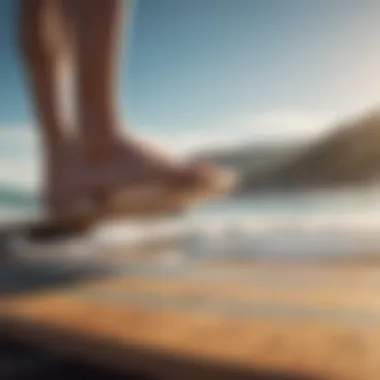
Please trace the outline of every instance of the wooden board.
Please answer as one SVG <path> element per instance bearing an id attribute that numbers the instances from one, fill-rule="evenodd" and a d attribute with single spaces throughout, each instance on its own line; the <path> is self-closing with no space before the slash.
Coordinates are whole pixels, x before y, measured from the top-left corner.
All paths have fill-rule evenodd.
<path id="1" fill-rule="evenodd" d="M 119 260 L 120 275 L 105 274 L 95 280 L 81 280 L 29 293 L 0 297 L 0 329 L 3 334 L 89 361 L 123 370 L 137 370 L 166 379 L 209 378 L 227 379 L 252 378 L 252 374 L 273 374 L 271 378 L 376 380 L 380 379 L 380 268 L 372 266 L 284 264 L 254 264 L 191 262 L 171 267 L 159 265 L 159 261 L 144 262 L 130 256 L 127 262 Z"/>

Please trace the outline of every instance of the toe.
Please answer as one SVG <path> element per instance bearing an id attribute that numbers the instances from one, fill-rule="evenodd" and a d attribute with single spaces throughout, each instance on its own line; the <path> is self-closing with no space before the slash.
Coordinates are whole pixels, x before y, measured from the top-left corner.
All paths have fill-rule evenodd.
<path id="1" fill-rule="evenodd" d="M 188 164 L 181 168 L 176 172 L 174 180 L 177 185 L 187 187 L 207 187 L 211 185 L 218 178 L 220 174 L 220 170 L 211 164 L 204 162 L 197 162 Z"/>

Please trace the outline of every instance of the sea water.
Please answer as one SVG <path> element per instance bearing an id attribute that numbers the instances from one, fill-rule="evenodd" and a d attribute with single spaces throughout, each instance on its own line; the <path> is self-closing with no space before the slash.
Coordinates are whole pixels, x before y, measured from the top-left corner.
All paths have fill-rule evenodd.
<path id="1" fill-rule="evenodd" d="M 150 241 L 158 241 L 165 239 L 175 239 L 183 255 L 199 258 L 208 257 L 218 258 L 230 257 L 259 259 L 274 258 L 278 259 L 299 258 L 323 259 L 346 256 L 376 256 L 380 242 L 380 187 L 373 186 L 365 188 L 350 188 L 320 191 L 312 191 L 264 194 L 231 198 L 213 202 L 192 209 L 179 217 L 141 222 L 124 222 L 100 227 L 86 238 L 86 244 L 92 243 L 98 247 L 113 245 L 133 246 Z M 38 215 L 41 211 L 39 203 L 32 197 L 16 202 L 0 198 L 0 214 L 3 221 Z M 65 244 L 66 250 L 69 245 L 67 240 Z"/>

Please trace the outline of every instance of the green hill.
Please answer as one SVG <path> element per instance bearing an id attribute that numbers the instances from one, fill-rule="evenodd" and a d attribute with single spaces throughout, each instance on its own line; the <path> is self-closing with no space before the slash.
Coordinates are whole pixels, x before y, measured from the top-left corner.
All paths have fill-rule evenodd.
<path id="1" fill-rule="evenodd" d="M 355 185 L 373 182 L 380 179 L 380 111 L 374 111 L 358 118 L 344 123 L 333 129 L 333 132 L 325 136 L 302 150 L 290 160 L 257 177 L 257 173 L 246 173 L 241 189 L 244 193 L 270 187 L 277 189 L 307 187 L 324 187 L 346 185 Z"/>

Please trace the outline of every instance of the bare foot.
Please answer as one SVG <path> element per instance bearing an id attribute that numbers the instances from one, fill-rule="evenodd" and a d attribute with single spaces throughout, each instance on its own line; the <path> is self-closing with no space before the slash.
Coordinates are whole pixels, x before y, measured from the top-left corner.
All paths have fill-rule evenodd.
<path id="1" fill-rule="evenodd" d="M 159 188 L 161 192 L 177 193 L 205 188 L 213 186 L 220 173 L 216 168 L 205 164 L 190 164 L 177 160 L 150 143 L 133 139 L 123 140 L 119 139 L 110 144 L 102 142 L 98 145 L 92 144 L 90 148 L 79 141 L 72 143 L 66 142 L 55 149 L 48 162 L 45 198 L 50 214 L 61 216 L 73 214 L 95 208 L 109 199 L 120 193 L 124 193 L 131 189 L 140 197 L 145 190 L 155 189 Z"/>
<path id="2" fill-rule="evenodd" d="M 88 177 L 89 182 L 93 188 L 100 186 L 106 188 L 135 186 L 137 184 L 145 184 L 163 183 L 170 184 L 174 186 L 198 186 L 203 182 L 208 181 L 212 175 L 216 173 L 216 169 L 209 165 L 202 164 L 190 164 L 173 158 L 166 152 L 151 143 L 135 139 L 130 139 L 127 141 L 119 140 L 114 143 L 112 149 L 107 153 L 101 152 L 101 149 L 92 151 L 87 156 L 86 161 L 88 165 Z"/>
<path id="3" fill-rule="evenodd" d="M 131 138 L 126 141 L 119 139 L 109 144 L 102 143 L 85 147 L 85 171 L 76 173 L 78 183 L 85 187 L 89 198 L 101 202 L 119 193 L 124 193 L 134 189 L 140 198 L 144 191 L 160 187 L 161 192 L 180 192 L 212 187 L 221 173 L 212 166 L 204 164 L 195 164 L 186 163 L 174 158 L 150 143 Z"/>

